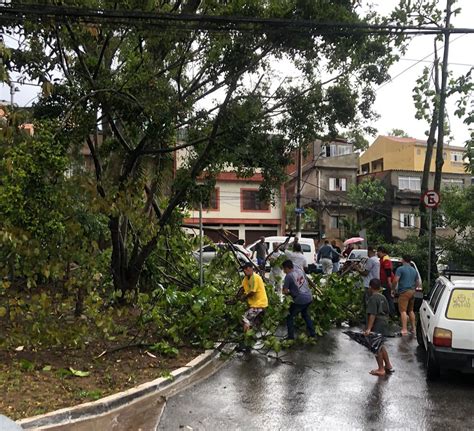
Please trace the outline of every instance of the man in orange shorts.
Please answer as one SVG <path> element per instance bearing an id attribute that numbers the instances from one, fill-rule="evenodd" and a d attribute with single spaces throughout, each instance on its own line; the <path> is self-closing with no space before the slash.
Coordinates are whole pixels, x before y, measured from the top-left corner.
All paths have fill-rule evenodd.
<path id="1" fill-rule="evenodd" d="M 416 320 L 414 310 L 414 296 L 416 287 L 418 287 L 420 282 L 417 272 L 411 264 L 411 257 L 407 256 L 402 256 L 402 265 L 396 270 L 392 288 L 394 289 L 398 287 L 399 298 L 398 299 L 398 306 L 401 318 L 402 327 L 401 332 L 402 335 L 408 335 L 407 325 L 409 316 L 411 327 L 411 332 L 414 333 L 416 326 Z"/>

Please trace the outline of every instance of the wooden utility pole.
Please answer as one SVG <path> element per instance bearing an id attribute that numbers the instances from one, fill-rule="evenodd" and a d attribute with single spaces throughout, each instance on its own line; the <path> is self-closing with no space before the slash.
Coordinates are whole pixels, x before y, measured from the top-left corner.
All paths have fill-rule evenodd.
<path id="1" fill-rule="evenodd" d="M 455 0 L 447 0 L 446 5 L 446 12 L 444 30 L 444 46 L 443 59 L 441 67 L 441 84 L 439 90 L 439 99 L 438 112 L 435 108 L 433 115 L 438 115 L 437 123 L 438 131 L 437 140 L 435 170 L 434 185 L 434 191 L 440 194 L 442 175 L 442 170 L 444 163 L 444 145 L 447 90 L 449 53 L 450 33 L 450 27 L 452 11 L 451 8 Z M 429 234 L 431 239 L 429 250 L 429 268 L 430 273 L 428 277 L 428 281 L 434 281 L 438 274 L 436 263 L 436 223 L 432 223 L 433 211 L 436 217 L 436 207 L 430 213 Z"/>
<path id="2" fill-rule="evenodd" d="M 448 68 L 449 53 L 450 33 L 451 7 L 455 0 L 447 0 L 446 13 L 444 32 L 444 49 L 441 73 L 441 83 L 439 99 L 438 122 L 438 133 L 436 157 L 436 166 L 435 173 L 434 190 L 439 193 L 441 186 L 442 168 L 444 163 L 443 152 L 444 148 L 445 120 L 445 116 L 447 92 Z"/>
<path id="3" fill-rule="evenodd" d="M 433 112 L 431 120 L 427 144 L 421 187 L 421 197 L 428 191 L 430 186 L 429 183 L 434 145 L 436 144 L 436 135 L 438 123 L 438 107 L 435 101 L 433 108 Z M 429 225 L 428 220 L 428 211 L 420 198 L 419 212 L 420 210 L 420 229 L 419 236 L 422 237 L 428 234 Z M 434 49 L 435 57 L 433 66 L 434 76 L 434 84 L 436 96 L 438 98 L 440 93 L 439 72 L 439 61 L 436 42 L 436 39 L 434 42 Z"/>

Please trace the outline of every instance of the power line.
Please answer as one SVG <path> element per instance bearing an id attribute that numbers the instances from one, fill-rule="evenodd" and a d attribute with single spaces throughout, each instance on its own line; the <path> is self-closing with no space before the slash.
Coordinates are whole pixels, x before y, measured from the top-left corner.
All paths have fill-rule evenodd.
<path id="1" fill-rule="evenodd" d="M 401 223 L 403 220 L 396 218 L 381 211 L 376 210 L 375 208 L 369 207 L 364 207 L 362 209 L 381 215 L 388 220 L 396 221 Z M 307 184 L 325 192 L 331 192 L 331 191 L 315 184 L 308 181 L 307 180 Z M 345 196 L 338 196 L 338 198 L 346 202 L 347 203 L 352 205 L 352 204 L 349 199 L 344 197 Z M 296 176 L 291 174 L 289 176 L 293 178 L 296 178 Z M 317 199 L 312 198 L 313 203 Z M 339 204 L 342 203 L 339 201 L 335 201 Z M 417 229 L 421 229 L 421 227 Z"/>
<path id="2" fill-rule="evenodd" d="M 420 60 L 404 58 L 402 58 L 398 61 L 404 61 L 415 62 L 420 63 L 420 62 L 433 64 L 431 63 L 434 63 L 432 61 L 424 60 Z M 449 65 L 452 66 L 452 65 L 457 66 L 474 67 L 474 64 L 473 64 L 450 62 Z"/>
<path id="3" fill-rule="evenodd" d="M 420 63 L 425 61 L 428 58 L 435 54 L 434 50 L 427 55 L 421 59 L 420 60 L 416 60 L 416 62 L 403 70 L 388 81 L 380 85 L 377 89 L 377 91 L 393 82 L 393 81 L 401 76 L 413 68 Z M 449 42 L 451 44 L 458 40 L 466 35 L 467 34 L 463 34 L 453 39 Z"/>
<path id="4" fill-rule="evenodd" d="M 319 22 L 312 20 L 272 18 L 260 18 L 252 17 L 191 14 L 157 13 L 129 10 L 94 9 L 62 6 L 23 4 L 12 6 L 8 5 L 1 7 L 1 19 L 10 18 L 22 21 L 29 16 L 52 18 L 60 20 L 79 20 L 80 22 L 99 23 L 109 22 L 122 25 L 139 24 L 149 24 L 169 27 L 175 25 L 182 27 L 184 23 L 192 23 L 198 28 L 234 30 L 243 31 L 256 31 L 255 26 L 268 29 L 301 31 L 310 30 L 315 34 L 333 34 L 376 33 L 384 34 L 391 33 L 418 34 L 429 34 L 460 33 L 465 34 L 474 33 L 474 28 L 452 28 L 446 29 L 435 26 L 419 26 L 359 23 L 336 22 Z"/>

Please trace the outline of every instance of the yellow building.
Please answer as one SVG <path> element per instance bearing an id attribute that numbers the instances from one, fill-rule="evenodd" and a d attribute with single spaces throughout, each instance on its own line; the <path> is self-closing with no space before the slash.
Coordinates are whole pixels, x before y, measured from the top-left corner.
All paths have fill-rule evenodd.
<path id="1" fill-rule="evenodd" d="M 387 222 L 384 228 L 384 236 L 391 240 L 403 240 L 420 227 L 419 210 L 421 195 L 421 185 L 426 149 L 426 141 L 416 139 L 387 136 L 379 136 L 359 159 L 359 172 L 358 183 L 369 177 L 380 179 L 387 191 L 384 209 Z M 465 172 L 463 158 L 463 148 L 450 146 L 445 146 L 444 151 L 444 162 L 441 183 L 441 187 L 467 187 L 473 182 L 471 175 Z M 432 188 L 434 184 L 435 158 L 436 147 L 432 159 L 430 174 L 428 180 L 428 188 Z M 437 229 L 437 234 L 443 236 L 451 236 L 455 234 L 452 230 L 440 225 Z"/>
<path id="2" fill-rule="evenodd" d="M 364 152 L 359 161 L 361 174 L 365 174 L 393 170 L 397 170 L 422 172 L 423 170 L 426 152 L 426 141 L 413 138 L 408 138 L 389 136 L 378 136 L 371 146 Z M 464 174 L 463 147 L 444 146 L 444 158 L 443 173 Z M 436 146 L 433 152 L 431 164 L 431 172 L 435 171 Z"/>

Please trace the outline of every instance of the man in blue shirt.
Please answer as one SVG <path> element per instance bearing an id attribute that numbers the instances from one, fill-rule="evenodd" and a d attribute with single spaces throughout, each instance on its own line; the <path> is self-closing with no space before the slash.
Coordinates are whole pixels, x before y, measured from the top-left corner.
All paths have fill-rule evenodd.
<path id="1" fill-rule="evenodd" d="M 308 313 L 308 308 L 312 301 L 312 294 L 309 288 L 305 273 L 299 268 L 294 266 L 293 262 L 291 260 L 287 260 L 281 265 L 285 274 L 286 274 L 283 287 L 283 294 L 292 296 L 293 301 L 290 306 L 289 313 L 287 319 L 288 339 L 293 340 L 295 337 L 294 324 L 294 320 L 298 313 L 301 313 L 301 315 L 306 324 L 310 336 L 315 337 L 316 336 L 313 322 Z"/>
<path id="2" fill-rule="evenodd" d="M 317 262 L 322 265 L 322 269 L 324 274 L 331 274 L 333 270 L 333 257 L 336 252 L 330 245 L 328 240 L 325 240 L 323 246 L 319 250 L 317 254 Z"/>
<path id="3" fill-rule="evenodd" d="M 393 288 L 398 287 L 399 298 L 398 301 L 398 305 L 400 313 L 402 326 L 401 335 L 408 335 L 407 324 L 409 315 L 411 326 L 411 332 L 414 333 L 416 326 L 416 319 L 414 311 L 414 301 L 415 289 L 419 286 L 420 282 L 417 271 L 415 269 L 411 264 L 411 257 L 407 256 L 402 256 L 402 265 L 396 270 L 394 279 L 393 280 Z"/>

